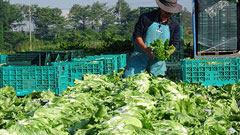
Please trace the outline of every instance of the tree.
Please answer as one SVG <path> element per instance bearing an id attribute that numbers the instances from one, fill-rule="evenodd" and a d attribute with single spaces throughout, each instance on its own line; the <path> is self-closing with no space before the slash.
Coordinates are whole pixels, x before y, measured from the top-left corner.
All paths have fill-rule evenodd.
<path id="1" fill-rule="evenodd" d="M 181 24 L 183 27 L 184 28 L 183 33 L 184 43 L 186 43 L 190 45 L 193 45 L 193 38 L 192 23 L 192 16 L 190 12 L 185 8 L 184 8 L 181 13 Z"/>
<path id="2" fill-rule="evenodd" d="M 71 23 L 72 21 L 72 27 L 75 29 L 86 30 L 87 28 L 87 23 L 88 25 L 90 21 L 91 11 L 91 7 L 88 5 L 84 7 L 77 4 L 76 4 L 70 9 L 69 18 Z"/>
<path id="3" fill-rule="evenodd" d="M 186 7 L 185 6 L 181 13 L 181 25 L 182 25 L 186 28 L 192 27 L 192 16 L 190 12 L 188 11 Z"/>
<path id="4" fill-rule="evenodd" d="M 0 28 L 0 45 L 1 43 L 0 49 L 3 50 L 7 50 L 11 51 L 12 46 L 13 46 L 17 43 L 12 41 L 16 41 L 14 39 L 10 39 L 10 37 L 17 38 L 19 37 L 13 36 L 12 37 L 13 31 L 12 33 L 13 27 L 14 29 L 17 25 L 19 21 L 20 23 L 23 19 L 23 16 L 19 8 L 15 5 L 10 5 L 9 1 L 1 0 L 0 1 L 0 23 L 1 21 Z M 8 40 L 9 38 L 10 40 Z M 9 42 L 11 41 L 11 43 Z"/>
<path id="5" fill-rule="evenodd" d="M 22 13 L 24 18 L 23 20 L 25 21 L 29 21 L 29 16 L 31 11 L 31 14 L 35 12 L 37 11 L 35 10 L 39 7 L 36 5 L 30 5 L 32 6 L 26 5 L 18 5 L 18 6 Z M 31 17 L 33 17 L 32 14 Z"/>
<path id="6" fill-rule="evenodd" d="M 114 8 L 110 8 L 110 10 L 105 3 L 94 2 L 92 6 L 86 5 L 88 6 L 81 6 L 76 4 L 70 9 L 69 18 L 70 21 L 73 28 L 79 30 L 86 30 L 89 28 L 99 31 L 106 29 L 107 26 L 115 23 L 116 19 L 113 12 L 114 12 Z"/>
<path id="7" fill-rule="evenodd" d="M 140 11 L 138 10 L 140 9 L 133 9 L 135 10 L 131 10 L 130 13 L 129 11 L 126 17 L 126 21 L 125 28 L 123 30 L 124 34 L 123 32 L 124 38 L 128 39 L 131 38 L 132 34 L 134 30 L 135 24 L 137 23 Z"/>
<path id="8" fill-rule="evenodd" d="M 139 13 L 139 9 L 135 9 L 128 12 L 128 13 L 125 18 L 126 18 L 126 22 L 123 24 L 119 24 L 109 25 L 106 30 L 112 34 L 110 35 L 114 35 L 115 38 L 124 39 L 131 39 L 134 28 L 136 23 L 138 19 Z"/>
<path id="9" fill-rule="evenodd" d="M 55 8 L 52 9 L 48 7 L 40 8 L 41 7 L 36 7 L 36 9 L 33 14 L 33 21 L 36 27 L 36 36 L 37 38 L 46 40 L 50 41 L 57 37 L 64 29 L 65 21 L 63 16 L 61 16 L 62 12 L 61 9 Z"/>
<path id="10" fill-rule="evenodd" d="M 0 0 L 0 21 L 2 21 L 3 25 L 5 31 L 7 31 L 15 27 L 15 26 L 17 26 L 12 23 L 17 23 L 22 21 L 23 19 L 23 15 L 20 9 L 15 5 L 10 5 L 9 1 Z"/>
<path id="11" fill-rule="evenodd" d="M 111 8 L 106 10 L 102 19 L 102 23 L 101 30 L 105 30 L 109 27 L 107 26 L 113 25 L 114 25 L 114 24 L 116 21 L 117 20 L 114 14 L 114 8 Z"/>
<path id="12" fill-rule="evenodd" d="M 9 26 L 8 17 L 10 14 L 10 6 L 9 1 L 0 0 L 0 21 L 2 22 L 4 29 L 5 30 L 9 30 Z"/>
<path id="13" fill-rule="evenodd" d="M 0 23 L 0 48 L 2 48 L 4 41 L 4 33 L 3 24 L 1 20 Z"/>
<path id="14" fill-rule="evenodd" d="M 125 24 L 127 20 L 126 19 L 127 14 L 131 11 L 131 10 L 128 3 L 124 0 L 118 0 L 118 1 L 115 7 L 115 13 L 118 19 L 118 23 L 121 24 Z"/>
<path id="15" fill-rule="evenodd" d="M 104 3 L 102 4 L 97 1 L 98 2 L 93 3 L 93 5 L 91 7 L 91 16 L 90 16 L 92 24 L 92 28 L 96 30 L 100 30 L 99 29 L 101 26 L 104 19 L 104 16 L 108 14 L 106 11 L 107 9 L 106 3 Z"/>
<path id="16" fill-rule="evenodd" d="M 17 5 L 10 5 L 10 10 L 8 18 L 8 22 L 10 29 L 15 29 L 13 28 L 20 26 L 18 25 L 23 25 L 19 23 L 22 22 L 24 19 L 23 13 L 21 11 L 20 7 Z"/>
<path id="17" fill-rule="evenodd" d="M 17 45 L 18 44 L 27 40 L 28 40 L 28 35 L 25 34 L 21 32 L 16 32 L 10 31 L 6 33 L 5 34 L 5 42 L 8 43 L 7 47 L 5 43 L 5 46 L 2 48 L 10 51 L 11 51 L 15 50 L 14 49 Z"/>

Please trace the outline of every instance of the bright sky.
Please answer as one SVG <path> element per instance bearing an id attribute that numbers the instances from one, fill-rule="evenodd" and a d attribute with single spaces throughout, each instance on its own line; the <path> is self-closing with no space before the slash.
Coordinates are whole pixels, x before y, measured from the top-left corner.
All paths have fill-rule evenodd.
<path id="1" fill-rule="evenodd" d="M 10 0 L 10 3 L 13 4 L 19 3 L 20 4 L 25 4 L 29 5 L 36 4 L 40 6 L 41 7 L 46 7 L 48 6 L 54 8 L 66 9 L 70 9 L 74 4 L 85 5 L 91 5 L 95 2 L 99 1 L 101 3 L 107 3 L 108 6 L 113 6 L 116 4 L 117 0 Z M 131 8 L 144 7 L 152 7 L 157 6 L 155 0 L 126 0 L 129 4 Z M 192 0 L 178 0 L 178 3 L 182 4 L 184 8 L 185 6 L 190 12 L 192 9 Z"/>

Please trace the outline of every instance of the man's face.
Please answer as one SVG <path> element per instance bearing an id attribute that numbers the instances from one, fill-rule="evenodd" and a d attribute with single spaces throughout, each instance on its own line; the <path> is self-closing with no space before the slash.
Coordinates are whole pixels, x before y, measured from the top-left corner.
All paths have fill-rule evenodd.
<path id="1" fill-rule="evenodd" d="M 162 9 L 160 15 L 161 13 L 161 17 L 166 18 L 170 18 L 172 14 L 172 13 L 167 12 L 163 10 Z"/>

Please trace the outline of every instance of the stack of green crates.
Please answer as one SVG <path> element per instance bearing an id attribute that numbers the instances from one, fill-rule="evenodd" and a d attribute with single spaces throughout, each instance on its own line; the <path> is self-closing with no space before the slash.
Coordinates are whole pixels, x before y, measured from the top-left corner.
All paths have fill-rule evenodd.
<path id="1" fill-rule="evenodd" d="M 117 62 L 117 58 L 115 57 L 107 57 L 91 56 L 87 56 L 86 58 L 82 58 L 77 60 L 75 58 L 75 61 L 86 61 L 84 62 L 90 61 L 88 62 L 97 61 L 102 61 L 103 63 L 103 73 L 108 75 L 113 74 L 114 70 L 116 73 L 118 70 Z"/>
<path id="2" fill-rule="evenodd" d="M 181 65 L 177 63 L 175 66 L 167 66 L 167 72 L 166 73 L 167 77 L 171 78 L 177 81 L 181 80 L 182 74 L 181 69 Z"/>
<path id="3" fill-rule="evenodd" d="M 180 62 L 181 61 L 179 60 L 184 58 L 184 47 L 183 32 L 183 26 L 180 26 L 180 33 L 181 31 L 180 35 L 181 35 L 179 44 L 176 49 L 176 50 L 170 57 L 166 62 L 168 62 L 166 63 L 170 65 L 173 64 L 173 65 Z"/>
<path id="4" fill-rule="evenodd" d="M 117 59 L 117 68 L 119 69 L 120 68 L 124 68 L 126 66 L 127 54 L 112 54 L 110 55 L 100 55 L 90 56 L 86 56 L 86 58 L 94 58 L 92 57 L 99 58 L 109 58 L 116 57 Z"/>
<path id="5" fill-rule="evenodd" d="M 63 91 L 67 89 L 67 70 L 68 70 L 66 66 L 61 67 L 51 66 L 3 66 L 1 67 L 0 68 L 0 88 L 2 88 L 6 86 L 11 86 L 15 89 L 17 97 L 18 96 L 23 96 L 33 92 L 34 91 L 46 91 L 49 89 L 57 94 L 61 94 Z"/>
<path id="6" fill-rule="evenodd" d="M 101 55 L 87 56 L 84 58 L 74 58 L 73 61 L 103 61 L 103 66 L 104 66 L 103 68 L 104 74 L 113 74 L 114 72 L 118 72 L 119 70 L 120 69 L 125 68 L 127 59 L 127 54 L 112 54 L 110 55 Z"/>
<path id="7" fill-rule="evenodd" d="M 239 59 L 237 58 L 229 58 L 227 59 L 185 59 L 181 60 L 181 64 L 182 78 L 183 82 L 190 83 L 201 83 L 206 86 L 210 85 L 221 86 L 228 84 L 237 83 L 238 83 L 239 79 Z"/>
<path id="8" fill-rule="evenodd" d="M 166 73 L 169 77 L 173 77 L 179 80 L 181 79 L 181 73 L 180 60 L 184 58 L 184 47 L 183 32 L 183 28 L 184 27 L 180 26 L 181 33 L 180 33 L 181 35 L 180 42 L 176 49 L 176 50 L 170 57 L 166 62 L 167 67 L 167 71 Z"/>
<path id="9" fill-rule="evenodd" d="M 0 55 L 0 64 L 6 63 L 6 58 L 7 60 L 8 55 Z"/>
<path id="10" fill-rule="evenodd" d="M 21 52 L 17 52 L 17 53 L 13 55 L 9 55 L 7 60 L 7 64 L 9 65 L 22 66 L 33 66 L 31 65 L 38 66 L 43 66 L 50 65 L 51 62 L 67 61 L 71 61 L 71 59 L 76 58 L 80 58 L 84 56 L 84 54 L 83 50 L 75 50 L 57 51 L 52 51 L 48 50 L 50 51 L 35 51 Z"/>
<path id="11" fill-rule="evenodd" d="M 33 53 L 35 54 L 20 54 L 8 55 L 7 60 L 7 65 L 18 66 L 34 66 L 41 65 L 41 60 L 44 59 L 42 55 L 37 53 Z"/>
<path id="12" fill-rule="evenodd" d="M 82 80 L 85 73 L 86 74 L 98 74 L 102 75 L 103 73 L 103 61 L 74 61 L 70 62 L 51 62 L 52 66 L 60 67 L 64 67 L 66 66 L 68 70 L 67 71 L 68 81 L 67 79 L 67 84 L 71 86 L 74 86 L 74 83 L 75 79 Z"/>

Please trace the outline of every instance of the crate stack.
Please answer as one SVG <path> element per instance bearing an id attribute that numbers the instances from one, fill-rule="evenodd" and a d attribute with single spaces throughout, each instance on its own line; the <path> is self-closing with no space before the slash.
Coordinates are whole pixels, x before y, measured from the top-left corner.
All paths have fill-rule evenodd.
<path id="1" fill-rule="evenodd" d="M 67 84 L 71 86 L 74 86 L 74 83 L 75 79 L 82 80 L 84 75 L 85 74 L 89 73 L 94 74 L 98 74 L 103 75 L 104 71 L 103 61 L 75 61 L 71 62 L 54 62 L 53 61 L 52 66 L 59 67 L 67 67 Z"/>
<path id="2" fill-rule="evenodd" d="M 0 55 L 0 64 L 5 64 L 7 59 L 8 55 Z"/>
<path id="3" fill-rule="evenodd" d="M 193 0 L 194 10 L 193 14 L 194 52 L 194 59 L 187 59 L 181 60 L 181 64 L 182 78 L 183 82 L 190 83 L 200 83 L 206 86 L 212 85 L 215 86 L 222 86 L 228 84 L 235 83 L 239 83 L 240 70 L 239 65 L 240 65 L 238 56 L 239 56 L 238 50 L 239 42 L 238 23 L 239 16 L 238 18 L 239 7 L 237 1 L 219 0 L 212 1 L 202 0 Z"/>
<path id="4" fill-rule="evenodd" d="M 68 68 L 68 84 L 71 86 L 75 85 L 74 84 L 74 80 L 77 79 L 83 79 L 84 75 L 84 74 L 91 73 L 91 74 L 110 75 L 118 72 L 123 68 L 125 67 L 127 59 L 127 54 L 114 54 L 109 55 L 100 55 L 88 56 L 81 58 L 73 58 L 71 62 L 52 62 L 51 64 L 54 66 L 67 66 Z"/>
<path id="5" fill-rule="evenodd" d="M 238 5 L 237 1 L 221 0 L 210 1 L 202 0 L 193 0 L 195 7 L 195 11 L 193 15 L 194 29 L 194 38 L 195 58 L 199 57 L 202 58 L 202 57 L 206 58 L 218 56 L 219 57 L 226 57 L 232 55 L 236 55 L 238 51 L 238 44 L 239 46 L 238 37 L 238 21 L 239 23 L 238 16 Z"/>
<path id="6" fill-rule="evenodd" d="M 239 59 L 237 58 L 230 58 L 228 59 L 209 59 L 193 60 L 195 59 L 189 60 L 187 59 L 181 60 L 181 65 L 183 77 L 183 81 L 187 83 L 192 83 L 192 82 L 196 83 L 200 83 L 206 86 L 211 85 L 218 86 L 222 86 L 228 84 L 234 83 L 238 83 L 239 79 Z"/>
<path id="7" fill-rule="evenodd" d="M 41 91 L 45 91 L 49 89 L 52 91 L 56 92 L 56 94 L 61 94 L 67 87 L 67 71 L 66 73 L 67 67 L 61 68 L 63 67 L 49 66 L 3 66 L 1 67 L 0 68 L 0 87 L 2 88 L 6 86 L 6 85 L 11 86 L 15 88 L 16 94 L 18 96 L 22 96 L 30 93 L 35 90 Z"/>
<path id="8" fill-rule="evenodd" d="M 184 58 L 184 47 L 183 32 L 183 28 L 184 27 L 180 26 L 180 30 L 181 34 L 180 32 L 181 37 L 180 38 L 180 42 L 176 49 L 176 50 L 170 57 L 166 62 L 167 68 L 167 73 L 166 71 L 167 76 L 177 78 L 175 79 L 180 80 L 182 75 L 181 76 L 180 60 Z"/>
<path id="9" fill-rule="evenodd" d="M 67 89 L 67 86 L 73 86 L 75 79 L 83 79 L 84 74 L 101 74 L 99 75 L 108 74 L 112 74 L 119 71 L 119 69 L 124 68 L 126 64 L 127 54 L 101 55 L 89 56 L 83 57 L 84 55 L 82 50 L 69 50 L 67 51 L 40 51 L 20 52 L 16 54 L 6 56 L 6 58 L 4 54 L 5 61 L 3 60 L 8 65 L 0 67 L 0 88 L 5 87 L 6 85 L 14 87 L 16 92 L 16 96 L 23 96 L 27 94 L 31 93 L 35 90 L 40 91 L 45 91 L 49 89 L 57 94 L 61 94 L 65 90 Z"/>
<path id="10" fill-rule="evenodd" d="M 103 74 L 107 74 L 107 75 L 115 73 L 113 72 L 117 72 L 121 69 L 125 67 L 127 60 L 127 54 L 117 54 L 113 55 L 99 55 L 91 56 L 87 56 L 83 58 L 74 58 L 73 61 L 82 61 L 86 62 L 97 61 L 102 61 L 103 63 Z"/>
<path id="11" fill-rule="evenodd" d="M 7 61 L 7 65 L 24 66 L 33 66 L 31 65 L 40 66 L 45 66 L 50 65 L 51 62 L 66 61 L 71 61 L 71 59 L 79 57 L 79 58 L 84 56 L 83 50 L 66 50 L 64 51 L 33 51 L 21 52 L 17 52 L 17 53 L 12 55 L 8 55 Z"/>

